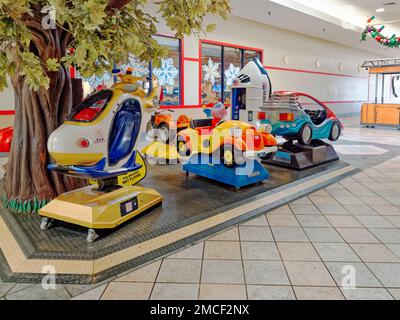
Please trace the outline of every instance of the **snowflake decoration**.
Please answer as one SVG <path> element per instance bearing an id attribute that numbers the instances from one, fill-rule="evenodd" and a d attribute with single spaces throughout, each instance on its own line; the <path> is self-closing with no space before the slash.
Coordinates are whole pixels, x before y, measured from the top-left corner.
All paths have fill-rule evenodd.
<path id="1" fill-rule="evenodd" d="M 132 67 L 133 69 L 133 76 L 137 77 L 141 77 L 146 76 L 149 74 L 149 69 L 147 64 L 141 61 L 136 57 L 132 55 L 129 55 L 129 57 L 128 64 L 124 64 L 120 66 L 121 71 L 125 71 L 128 67 Z"/>
<path id="2" fill-rule="evenodd" d="M 93 88 L 97 88 L 98 86 L 103 84 L 103 83 L 108 81 L 111 80 L 111 74 L 107 72 L 102 75 L 103 76 L 94 75 L 88 78 L 83 78 L 84 81 L 88 82 L 91 87 Z"/>
<path id="3" fill-rule="evenodd" d="M 173 86 L 175 81 L 175 79 L 178 75 L 179 71 L 178 70 L 174 65 L 172 57 L 167 59 L 162 59 L 160 68 L 154 68 L 153 71 L 154 74 L 157 78 L 158 82 L 160 86 L 168 85 Z"/>
<path id="4" fill-rule="evenodd" d="M 228 69 L 224 72 L 226 80 L 227 80 L 227 86 L 231 86 L 236 78 L 239 74 L 240 72 L 240 68 L 238 67 L 236 67 L 231 63 Z"/>
<path id="5" fill-rule="evenodd" d="M 207 81 L 211 82 L 212 85 L 214 85 L 216 81 L 216 79 L 220 78 L 220 76 L 219 67 L 220 63 L 214 63 L 210 57 L 207 64 L 202 66 L 203 73 L 203 77 L 204 81 Z"/>

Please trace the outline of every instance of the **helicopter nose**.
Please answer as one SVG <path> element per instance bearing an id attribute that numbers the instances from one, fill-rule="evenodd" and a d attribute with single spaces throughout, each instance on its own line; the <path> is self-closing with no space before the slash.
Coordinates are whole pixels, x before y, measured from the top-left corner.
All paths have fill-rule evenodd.
<path id="1" fill-rule="evenodd" d="M 99 146 L 97 150 L 93 144 L 94 139 L 91 130 L 85 127 L 62 125 L 51 134 L 48 139 L 47 146 L 50 155 L 53 161 L 59 165 L 65 166 L 80 165 L 94 165 L 104 157 L 104 151 Z"/>
<path id="2" fill-rule="evenodd" d="M 48 139 L 47 144 L 47 148 L 49 153 L 53 152 L 54 150 L 54 140 L 56 140 L 55 131 L 52 133 L 51 133 Z"/>

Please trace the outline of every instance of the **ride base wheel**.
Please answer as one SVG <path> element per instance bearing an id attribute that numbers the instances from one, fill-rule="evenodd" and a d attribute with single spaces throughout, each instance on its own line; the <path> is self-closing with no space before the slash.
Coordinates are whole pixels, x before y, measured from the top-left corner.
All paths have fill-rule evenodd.
<path id="1" fill-rule="evenodd" d="M 94 229 L 90 229 L 88 230 L 87 241 L 89 243 L 93 243 L 97 238 L 98 240 L 99 236 Z"/>
<path id="2" fill-rule="evenodd" d="M 339 123 L 337 122 L 335 122 L 332 126 L 331 131 L 329 136 L 329 140 L 332 141 L 337 141 L 339 139 L 341 132 L 341 127 Z"/>
<path id="3" fill-rule="evenodd" d="M 41 221 L 40 228 L 42 230 L 46 230 L 52 227 L 53 223 L 53 220 L 49 218 L 45 217 L 43 217 Z"/>

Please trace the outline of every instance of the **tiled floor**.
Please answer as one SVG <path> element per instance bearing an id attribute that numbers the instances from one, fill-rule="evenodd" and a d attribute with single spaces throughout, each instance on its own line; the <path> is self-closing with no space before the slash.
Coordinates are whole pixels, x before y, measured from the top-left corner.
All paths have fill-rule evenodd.
<path id="1" fill-rule="evenodd" d="M 237 226 L 141 268 L 124 274 L 110 282 L 91 286 L 58 285 L 56 290 L 43 290 L 37 285 L 12 284 L 0 283 L 0 296 L 9 299 L 31 298 L 62 299 L 73 297 L 77 299 L 319 299 L 400 299 L 400 165 L 399 130 L 369 129 L 351 127 L 346 129 L 344 138 L 340 145 L 344 151 L 341 157 L 362 169 L 360 173 L 263 215 L 244 224 Z M 363 149 L 366 144 L 375 146 L 385 151 L 370 147 Z"/>

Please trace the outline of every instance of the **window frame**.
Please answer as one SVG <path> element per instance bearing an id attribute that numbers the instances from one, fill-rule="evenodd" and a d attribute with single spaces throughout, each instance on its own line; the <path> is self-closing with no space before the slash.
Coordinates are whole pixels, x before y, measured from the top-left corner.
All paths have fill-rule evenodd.
<path id="1" fill-rule="evenodd" d="M 177 38 L 173 35 L 171 35 L 158 33 L 153 36 L 160 37 L 169 38 L 171 39 L 178 40 L 179 46 L 178 53 L 179 51 L 179 85 L 178 83 L 179 91 L 179 95 L 177 104 L 171 105 L 166 105 L 160 104 L 160 108 L 168 109 L 169 108 L 176 108 L 182 106 L 184 99 L 184 42 L 183 38 L 181 39 Z M 153 66 L 151 60 L 149 63 L 149 78 L 152 79 L 153 73 Z M 152 83 L 150 80 L 150 86 L 149 90 L 153 89 L 152 88 Z"/>
<path id="2" fill-rule="evenodd" d="M 70 112 L 66 117 L 66 121 L 78 123 L 91 123 L 98 119 L 105 111 L 109 106 L 110 101 L 113 99 L 114 95 L 113 91 L 109 89 L 102 89 L 88 96 L 84 99 L 77 105 L 72 108 Z M 103 98 L 107 100 L 106 101 L 101 109 L 92 119 L 88 120 L 80 120 L 74 119 L 75 116 L 84 109 L 91 108 L 92 105 L 88 106 L 85 106 L 82 104 L 87 103 L 88 99 L 92 99 L 96 96 L 100 96 L 102 94 L 107 94 L 105 93 L 109 94 L 108 98 Z"/>
<path id="3" fill-rule="evenodd" d="M 221 90 L 220 92 L 221 100 L 224 96 L 225 77 L 224 70 L 224 52 L 226 47 L 237 49 L 241 50 L 241 70 L 244 66 L 244 59 L 245 59 L 244 55 L 245 51 L 254 51 L 258 53 L 260 58 L 261 63 L 263 64 L 264 58 L 264 49 L 245 46 L 222 42 L 204 39 L 200 39 L 199 42 L 199 88 L 198 97 L 200 106 L 209 106 L 203 104 L 202 97 L 202 92 L 203 76 L 202 65 L 203 53 L 202 55 L 203 44 L 213 45 L 221 47 Z M 226 106 L 230 106 L 230 104 L 225 104 Z"/>

